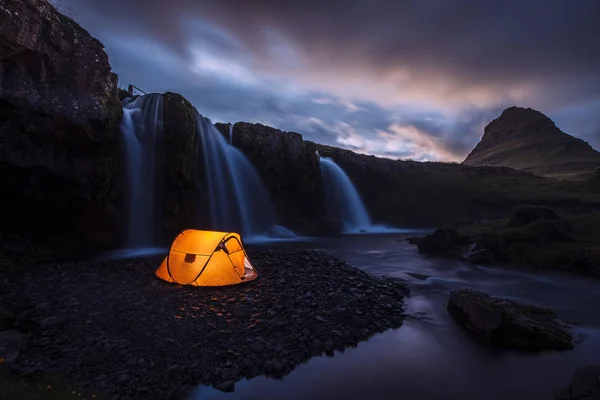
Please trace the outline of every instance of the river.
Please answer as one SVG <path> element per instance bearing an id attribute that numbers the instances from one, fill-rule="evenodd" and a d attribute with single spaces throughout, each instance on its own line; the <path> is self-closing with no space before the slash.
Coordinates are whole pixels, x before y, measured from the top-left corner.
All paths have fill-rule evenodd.
<path id="1" fill-rule="evenodd" d="M 347 400 L 428 399 L 521 400 L 552 399 L 555 392 L 569 382 L 574 371 L 581 366 L 600 363 L 600 282 L 561 274 L 521 272 L 503 268 L 485 268 L 456 261 L 424 257 L 405 241 L 409 234 L 381 234 L 377 235 L 356 235 L 279 244 L 275 246 L 324 250 L 356 267 L 378 275 L 385 275 L 404 280 L 413 290 L 407 302 L 408 317 L 402 327 L 379 334 L 353 348 L 337 353 L 332 357 L 315 357 L 280 380 L 261 377 L 237 382 L 233 393 L 223 393 L 209 387 L 197 387 L 191 395 L 189 400 L 293 400 L 342 399 Z M 454 288 L 475 288 L 490 294 L 537 306 L 552 308 L 564 319 L 577 322 L 576 334 L 582 341 L 572 351 L 531 353 L 497 349 L 482 342 L 455 323 L 445 311 L 449 291 Z"/>

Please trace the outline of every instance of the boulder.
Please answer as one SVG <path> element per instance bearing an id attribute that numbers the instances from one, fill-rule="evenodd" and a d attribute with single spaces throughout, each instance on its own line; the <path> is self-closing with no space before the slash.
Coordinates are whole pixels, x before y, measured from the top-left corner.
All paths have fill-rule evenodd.
<path id="1" fill-rule="evenodd" d="M 496 345 L 520 349 L 534 350 L 551 349 L 561 350 L 572 349 L 574 345 L 574 340 L 569 326 L 558 319 L 555 313 L 550 310 L 521 305 L 515 302 L 505 299 L 492 297 L 482 292 L 468 289 L 454 289 L 450 292 L 447 311 L 464 327 Z"/>
<path id="2" fill-rule="evenodd" d="M 600 365 L 590 365 L 578 369 L 574 374 L 569 385 L 555 394 L 555 400 L 600 400 Z"/>
<path id="3" fill-rule="evenodd" d="M 16 361 L 22 349 L 25 344 L 25 335 L 18 331 L 14 330 L 9 330 L 5 331 L 0 331 L 0 360 L 2 360 L 2 364 L 10 365 Z"/>
<path id="4" fill-rule="evenodd" d="M 0 231 L 18 233 L 25 237 L 67 246 L 71 249 L 81 247 L 105 248 L 115 244 L 119 222 L 116 200 L 119 190 L 117 175 L 119 170 L 119 123 L 123 112 L 117 94 L 117 76 L 112 72 L 103 45 L 71 19 L 57 12 L 47 0 L 12 0 L 0 6 L 0 133 L 0 184 L 4 201 L 0 213 Z"/>
<path id="5" fill-rule="evenodd" d="M 539 220 L 551 220 L 555 221 L 561 219 L 553 208 L 545 206 L 527 205 L 519 205 L 513 208 L 512 214 L 508 222 L 507 226 L 512 227 L 523 227 Z"/>
<path id="6" fill-rule="evenodd" d="M 469 239 L 459 235 L 458 231 L 455 227 L 445 226 L 446 227 L 439 228 L 433 233 L 422 238 L 417 245 L 420 253 L 441 256 L 457 256 L 464 252 L 464 247 L 469 244 Z"/>

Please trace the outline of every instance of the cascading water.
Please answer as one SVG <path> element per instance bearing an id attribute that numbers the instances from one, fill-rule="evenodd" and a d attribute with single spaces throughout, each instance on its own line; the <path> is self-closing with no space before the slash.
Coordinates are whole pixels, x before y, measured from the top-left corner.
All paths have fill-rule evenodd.
<path id="1" fill-rule="evenodd" d="M 229 124 L 229 144 L 232 145 L 233 143 L 233 124 Z"/>
<path id="2" fill-rule="evenodd" d="M 124 140 L 128 183 L 128 213 L 129 217 L 126 247 L 130 249 L 136 249 L 150 247 L 155 244 L 156 223 L 158 191 L 156 185 L 157 180 L 156 171 L 157 151 L 159 147 L 156 143 L 162 139 L 162 114 L 163 100 L 161 94 L 149 94 L 139 97 L 126 99 L 123 104 L 123 113 L 121 128 Z"/>
<path id="3" fill-rule="evenodd" d="M 269 196 L 259 175 L 254 167 L 243 153 L 231 144 L 232 132 L 232 125 L 229 126 L 229 144 L 225 138 L 209 120 L 196 112 L 196 121 L 197 133 L 200 138 L 209 197 L 211 220 L 211 229 L 215 230 L 239 232 L 251 241 L 253 237 L 283 236 L 294 237 L 294 233 L 276 224 L 276 214 Z"/>
<path id="4" fill-rule="evenodd" d="M 317 151 L 319 158 L 324 183 L 327 201 L 328 214 L 332 217 L 341 220 L 345 225 L 345 232 L 349 233 L 354 232 L 369 231 L 373 226 L 367 210 L 362 201 L 359 194 L 350 179 L 341 167 L 340 167 L 330 158 L 320 156 Z"/>

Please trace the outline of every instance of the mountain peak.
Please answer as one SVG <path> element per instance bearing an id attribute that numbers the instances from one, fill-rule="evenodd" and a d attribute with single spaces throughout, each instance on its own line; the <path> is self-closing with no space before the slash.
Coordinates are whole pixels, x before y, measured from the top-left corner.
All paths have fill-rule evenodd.
<path id="1" fill-rule="evenodd" d="M 538 175 L 569 179 L 577 179 L 590 176 L 594 169 L 600 165 L 600 153 L 592 148 L 589 144 L 560 130 L 552 120 L 541 112 L 530 108 L 513 106 L 504 110 L 499 117 L 495 119 L 485 127 L 482 139 L 466 158 L 463 163 L 467 165 L 478 166 L 505 166 L 534 173 Z"/>

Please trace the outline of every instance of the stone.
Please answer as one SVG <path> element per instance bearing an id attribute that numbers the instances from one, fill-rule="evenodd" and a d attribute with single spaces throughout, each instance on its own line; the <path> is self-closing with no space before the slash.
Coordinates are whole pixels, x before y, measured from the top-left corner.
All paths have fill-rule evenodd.
<path id="1" fill-rule="evenodd" d="M 433 233 L 422 238 L 417 245 L 420 253 L 438 256 L 460 255 L 464 250 L 464 248 L 469 242 L 468 238 L 461 237 L 455 227 L 446 226 L 438 229 Z"/>
<path id="2" fill-rule="evenodd" d="M 406 289 L 403 283 L 373 276 L 338 260 L 323 252 L 284 249 L 267 251 L 250 251 L 248 255 L 260 272 L 260 278 L 251 284 L 222 288 L 194 288 L 165 284 L 153 286 L 147 283 L 157 280 L 154 273 L 163 255 L 123 260 L 58 263 L 43 269 L 0 270 L 0 290 L 3 306 L 22 311 L 24 305 L 49 304 L 34 311 L 27 311 L 21 314 L 37 322 L 29 349 L 21 352 L 18 359 L 19 373 L 69 376 L 73 380 L 93 392 L 133 399 L 175 398 L 185 386 L 209 385 L 261 375 L 279 377 L 324 351 L 330 356 L 336 350 L 355 345 L 376 333 L 399 326 L 402 322 Z M 144 306 L 136 307 L 135 302 L 145 302 Z M 76 308 L 64 305 L 79 303 Z M 145 386 L 149 391 L 138 391 Z M 269 311 L 279 310 L 271 316 Z"/>
<path id="3" fill-rule="evenodd" d="M 565 323 L 559 320 L 553 311 L 522 305 L 509 300 L 492 297 L 482 292 L 469 289 L 453 289 L 450 293 L 447 308 L 448 312 L 462 325 L 471 331 L 495 344 L 506 347 L 533 350 L 551 349 L 562 350 L 572 349 L 574 345 L 574 339 L 570 327 Z"/>
<path id="4" fill-rule="evenodd" d="M 228 381 L 221 382 L 215 385 L 214 387 L 218 390 L 224 392 L 234 392 L 235 386 L 235 382 L 232 380 L 226 380 Z"/>
<path id="5" fill-rule="evenodd" d="M 233 316 L 237 318 L 239 318 L 246 319 L 250 317 L 250 307 L 246 305 L 238 305 L 234 308 L 233 312 Z"/>
<path id="6" fill-rule="evenodd" d="M 555 400 L 600 400 L 600 365 L 589 365 L 578 369 L 574 374 L 569 385 L 559 391 L 555 395 Z"/>
<path id="7" fill-rule="evenodd" d="M 16 361 L 19 356 L 23 346 L 24 345 L 25 335 L 18 331 L 14 330 L 9 330 L 5 331 L 0 331 L 0 359 L 3 359 L 3 363 L 7 365 L 11 365 Z"/>

